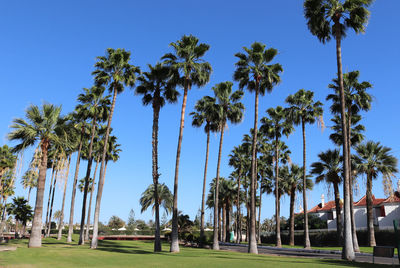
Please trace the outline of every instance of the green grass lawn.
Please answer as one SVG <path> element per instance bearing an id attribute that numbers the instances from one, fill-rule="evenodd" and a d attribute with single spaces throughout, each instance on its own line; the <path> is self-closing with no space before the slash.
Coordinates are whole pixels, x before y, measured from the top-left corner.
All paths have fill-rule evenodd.
<path id="1" fill-rule="evenodd" d="M 341 251 L 342 249 L 342 247 L 312 247 L 312 249 L 325 250 L 330 250 Z M 360 252 L 364 253 L 368 253 L 372 254 L 373 252 L 373 247 L 360 247 Z M 298 245 L 293 246 L 287 245 L 282 245 L 283 248 L 297 248 L 302 249 L 305 247 Z M 275 244 L 267 244 L 263 243 L 262 245 L 264 246 L 268 246 L 275 247 Z M 395 248 L 395 253 L 393 254 L 397 255 L 397 248 Z M 246 244 L 248 243 L 243 243 Z"/>
<path id="2" fill-rule="evenodd" d="M 163 245 L 164 252 L 158 253 L 152 253 L 153 246 L 153 242 L 131 241 L 100 241 L 98 250 L 91 250 L 88 245 L 80 246 L 76 246 L 76 239 L 73 245 L 65 243 L 65 237 L 61 242 L 53 238 L 48 238 L 43 240 L 43 244 L 42 248 L 27 248 L 27 240 L 14 241 L 10 241 L 9 246 L 14 245 L 18 247 L 16 251 L 6 251 L 0 252 L 0 267 L 222 267 L 226 268 L 239 267 L 312 267 L 351 267 L 378 267 L 370 265 L 355 263 L 349 263 L 338 260 L 324 260 L 303 258 L 285 257 L 281 257 L 221 251 L 215 251 L 204 249 L 186 248 L 181 246 L 181 252 L 177 254 L 168 253 L 169 247 L 168 243 Z"/>

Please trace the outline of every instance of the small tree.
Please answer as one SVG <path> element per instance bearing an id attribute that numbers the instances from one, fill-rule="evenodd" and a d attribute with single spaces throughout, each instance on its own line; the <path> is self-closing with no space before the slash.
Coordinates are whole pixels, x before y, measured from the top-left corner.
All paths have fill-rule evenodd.
<path id="1" fill-rule="evenodd" d="M 119 217 L 114 215 L 114 216 L 111 217 L 108 223 L 108 226 L 113 229 L 118 229 L 123 227 L 124 225 L 125 227 L 125 222 L 120 218 Z"/>
<path id="2" fill-rule="evenodd" d="M 25 234 L 26 224 L 27 222 L 32 220 L 33 216 L 33 211 L 31 206 L 29 205 L 27 200 L 22 197 L 14 197 L 13 199 L 13 203 L 9 205 L 8 212 L 10 215 L 14 215 L 15 221 L 16 219 L 16 231 L 17 229 L 18 224 L 22 224 L 23 229 L 21 233 Z"/>

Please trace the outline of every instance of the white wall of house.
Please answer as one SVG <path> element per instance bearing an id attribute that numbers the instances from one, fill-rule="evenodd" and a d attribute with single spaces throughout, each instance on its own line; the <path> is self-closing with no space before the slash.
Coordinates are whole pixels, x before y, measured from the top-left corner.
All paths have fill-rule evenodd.
<path id="1" fill-rule="evenodd" d="M 366 206 L 356 206 L 358 207 L 354 207 L 354 217 L 357 230 L 358 229 L 362 229 L 367 228 L 367 211 Z"/>
<path id="2" fill-rule="evenodd" d="M 384 217 L 378 217 L 379 228 L 382 229 L 393 229 L 393 220 L 400 219 L 400 206 L 397 204 L 399 203 L 386 203 L 388 204 L 384 204 L 384 207 L 386 216 Z"/>

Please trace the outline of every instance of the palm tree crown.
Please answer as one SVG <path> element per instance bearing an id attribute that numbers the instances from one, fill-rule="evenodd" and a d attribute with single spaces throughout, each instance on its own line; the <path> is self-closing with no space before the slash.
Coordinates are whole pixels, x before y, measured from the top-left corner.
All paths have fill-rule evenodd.
<path id="1" fill-rule="evenodd" d="M 331 37 L 340 34 L 341 38 L 346 37 L 346 29 L 351 28 L 357 33 L 362 33 L 365 31 L 365 27 L 369 17 L 370 12 L 366 9 L 374 0 L 346 0 L 343 2 L 339 0 L 306 0 L 304 3 L 304 14 L 307 20 L 307 25 L 311 33 L 317 37 L 320 42 L 324 43 L 330 41 Z M 339 34 L 337 32 L 339 28 Z"/>
<path id="2" fill-rule="evenodd" d="M 173 198 L 172 194 L 167 186 L 164 183 L 158 184 L 158 204 L 164 208 L 167 214 L 171 212 L 173 203 Z M 153 205 L 152 209 L 154 214 L 155 207 L 154 190 L 154 184 L 151 184 L 142 194 L 141 198 L 140 199 L 140 203 L 142 207 L 140 212 L 143 212 Z"/>

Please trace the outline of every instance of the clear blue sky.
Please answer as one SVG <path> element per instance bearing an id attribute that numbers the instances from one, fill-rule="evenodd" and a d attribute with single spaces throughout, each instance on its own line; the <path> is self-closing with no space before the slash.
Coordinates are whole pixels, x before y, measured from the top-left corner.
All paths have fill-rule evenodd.
<path id="1" fill-rule="evenodd" d="M 1 60 L 0 71 L 2 104 L 0 110 L 0 134 L 3 143 L 11 144 L 5 138 L 12 120 L 17 117 L 23 117 L 25 109 L 31 104 L 41 105 L 44 101 L 63 106 L 63 113 L 71 112 L 76 104 L 76 98 L 83 87 L 90 87 L 93 83 L 92 72 L 96 56 L 104 55 L 105 48 L 124 48 L 132 52 L 132 63 L 146 70 L 146 63 L 155 64 L 163 54 L 171 51 L 168 45 L 186 34 L 192 34 L 211 46 L 205 58 L 213 66 L 213 73 L 209 84 L 202 89 L 193 88 L 189 94 L 180 167 L 178 208 L 193 218 L 200 207 L 206 137 L 202 129 L 192 129 L 189 114 L 192 110 L 195 102 L 203 96 L 212 94 L 211 87 L 219 82 L 231 80 L 236 60 L 234 54 L 255 41 L 260 41 L 280 51 L 275 60 L 283 65 L 282 83 L 260 100 L 259 115 L 264 116 L 266 108 L 284 105 L 285 97 L 301 88 L 314 90 L 316 99 L 324 102 L 326 126 L 330 126 L 329 104 L 324 101 L 330 91 L 327 87 L 336 73 L 335 47 L 333 42 L 324 45 L 309 33 L 303 16 L 302 1 L 283 0 L 279 1 L 176 1 L 117 1 L 7 1 L 2 3 L 0 8 Z M 363 115 L 367 139 L 377 141 L 392 148 L 396 157 L 400 158 L 398 133 L 400 128 L 396 114 L 400 93 L 397 80 L 400 68 L 398 13 L 400 0 L 386 0 L 375 2 L 371 8 L 371 18 L 365 35 L 356 35 L 350 31 L 343 43 L 343 71 L 361 70 L 361 80 L 372 82 L 374 99 L 371 111 Z M 112 124 L 123 150 L 119 162 L 110 164 L 107 173 L 102 202 L 100 221 L 108 221 L 110 216 L 117 215 L 126 220 L 130 209 L 134 209 L 137 218 L 152 219 L 151 211 L 140 214 L 139 197 L 151 181 L 151 136 L 152 112 L 151 107 L 143 107 L 140 98 L 129 89 L 119 95 Z M 159 136 L 160 180 L 172 189 L 181 102 L 181 98 L 178 104 L 165 106 L 161 111 Z M 253 95 L 246 91 L 244 101 L 246 108 L 243 123 L 234 126 L 229 125 L 224 141 L 221 171 L 221 176 L 229 176 L 228 155 L 232 148 L 240 143 L 243 135 L 248 132 L 253 123 Z M 307 126 L 308 148 L 307 152 L 308 164 L 316 160 L 318 152 L 334 147 L 329 140 L 329 127 L 323 132 L 316 126 Z M 300 164 L 302 160 L 301 129 L 297 130 L 287 141 L 292 152 L 292 161 Z M 217 158 L 218 136 L 214 135 L 211 140 L 208 182 L 215 176 Z M 326 185 L 317 185 L 309 197 L 309 208 L 318 203 L 322 193 L 329 194 Z M 273 197 L 263 196 L 262 219 L 274 215 Z M 373 182 L 375 196 L 383 197 L 381 178 Z M 75 222 L 80 218 L 82 195 L 77 193 Z M 68 217 L 72 183 L 70 178 L 67 193 L 66 217 Z M 285 196 L 282 200 L 282 215 L 287 216 L 289 199 Z M 55 210 L 61 206 L 61 191 L 59 186 L 55 200 Z M 18 179 L 16 195 L 26 195 L 27 191 L 22 189 Z M 359 179 L 361 193 L 365 192 L 365 180 Z M 84 177 L 85 162 L 81 166 L 80 178 Z M 24 158 L 29 160 L 32 151 L 27 151 Z M 49 178 L 46 184 L 46 199 L 48 191 Z"/>

